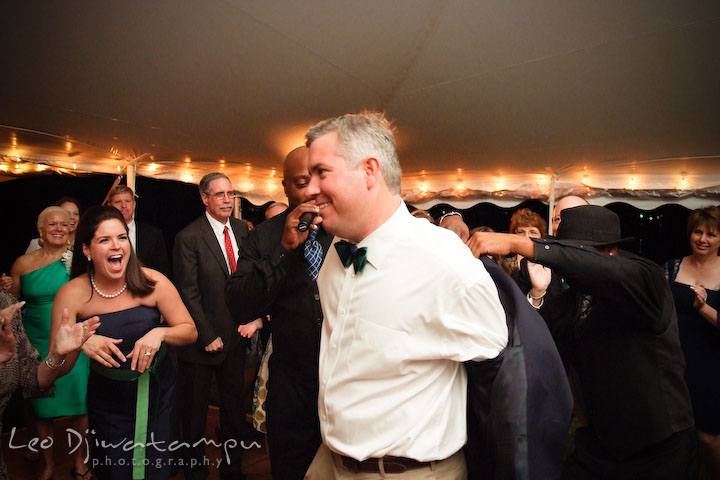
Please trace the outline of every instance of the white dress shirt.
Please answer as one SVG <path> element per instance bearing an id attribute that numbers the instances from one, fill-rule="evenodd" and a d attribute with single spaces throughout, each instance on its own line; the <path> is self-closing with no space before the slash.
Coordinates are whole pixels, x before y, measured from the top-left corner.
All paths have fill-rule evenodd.
<path id="1" fill-rule="evenodd" d="M 224 227 L 228 228 L 236 263 L 238 259 L 238 245 L 229 219 L 225 225 L 214 218 L 206 211 L 206 216 L 217 239 L 224 257 L 229 274 L 230 270 L 229 262 L 225 245 Z"/>
<path id="2" fill-rule="evenodd" d="M 129 223 L 127 224 L 128 228 L 128 231 L 129 239 L 134 251 L 137 253 L 137 239 L 136 224 L 133 216 L 133 220 Z"/>
<path id="3" fill-rule="evenodd" d="M 503 309 L 499 301 L 497 289 L 483 266 L 455 234 L 410 215 L 402 202 L 394 215 L 357 245 L 368 247 L 368 263 L 363 272 L 355 274 L 354 267 L 344 268 L 334 247 L 330 248 L 318 279 L 324 319 L 322 330 L 319 370 L 319 414 L 323 439 L 332 450 L 359 460 L 389 455 L 428 461 L 445 459 L 459 450 L 466 443 L 466 400 L 467 378 L 462 361 L 493 358 L 506 346 L 508 333 Z"/>

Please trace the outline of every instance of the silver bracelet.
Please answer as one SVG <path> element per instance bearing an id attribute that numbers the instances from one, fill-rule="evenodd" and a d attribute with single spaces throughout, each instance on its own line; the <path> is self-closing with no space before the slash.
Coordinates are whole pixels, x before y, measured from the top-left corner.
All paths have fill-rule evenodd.
<path id="1" fill-rule="evenodd" d="M 451 212 L 446 213 L 440 217 L 437 223 L 439 225 L 440 225 L 443 219 L 450 216 L 460 216 L 461 219 L 463 219 L 462 215 L 460 212 L 454 211 L 449 211 Z"/>
<path id="2" fill-rule="evenodd" d="M 45 360 L 45 365 L 46 363 L 47 367 L 53 370 L 57 369 L 64 365 L 65 361 L 64 357 L 61 362 L 59 364 L 55 364 L 50 358 L 50 354 L 49 353 Z"/>

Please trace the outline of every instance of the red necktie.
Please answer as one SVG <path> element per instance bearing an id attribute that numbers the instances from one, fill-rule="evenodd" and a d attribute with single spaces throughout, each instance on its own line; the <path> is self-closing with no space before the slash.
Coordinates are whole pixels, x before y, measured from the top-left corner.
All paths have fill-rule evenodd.
<path id="1" fill-rule="evenodd" d="M 230 266 L 230 272 L 233 273 L 236 271 L 236 262 L 228 227 L 226 225 L 224 228 L 224 234 L 225 246 L 227 254 L 229 266 Z"/>

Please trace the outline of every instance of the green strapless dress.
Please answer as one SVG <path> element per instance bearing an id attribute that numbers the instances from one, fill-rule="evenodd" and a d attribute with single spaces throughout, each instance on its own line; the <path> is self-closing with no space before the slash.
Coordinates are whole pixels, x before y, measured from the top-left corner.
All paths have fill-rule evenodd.
<path id="1" fill-rule="evenodd" d="M 44 359 L 48 354 L 52 304 L 57 292 L 70 278 L 61 259 L 44 267 L 21 276 L 21 284 L 23 299 L 27 302 L 23 310 L 23 325 L 30 341 Z M 89 373 L 89 359 L 81 352 L 71 372 L 55 381 L 55 390 L 54 397 L 48 398 L 29 399 L 29 405 L 36 418 L 51 418 L 69 415 L 82 415 L 87 413 L 87 385 Z"/>

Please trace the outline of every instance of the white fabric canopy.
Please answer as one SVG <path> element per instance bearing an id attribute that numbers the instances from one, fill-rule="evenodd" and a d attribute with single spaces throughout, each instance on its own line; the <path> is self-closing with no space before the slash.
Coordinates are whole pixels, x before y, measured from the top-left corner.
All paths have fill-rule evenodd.
<path id="1" fill-rule="evenodd" d="M 631 202 L 717 202 L 720 174 L 720 2 L 660 0 L 623 1 L 493 0 L 309 0 L 302 2 L 255 0 L 124 0 L 120 2 L 28 0 L 3 6 L 5 40 L 0 46 L 5 67 L 0 82 L 0 173 L 5 179 L 36 170 L 123 172 L 139 157 L 137 174 L 197 183 L 203 174 L 217 169 L 228 173 L 236 188 L 255 203 L 284 198 L 280 180 L 283 155 L 302 142 L 306 129 L 321 119 L 366 108 L 382 110 L 395 121 L 406 199 L 421 206 L 441 201 L 513 203 L 529 197 L 549 199 L 552 184 L 558 197 L 565 192 L 581 193 L 600 203 L 618 198 Z"/>

